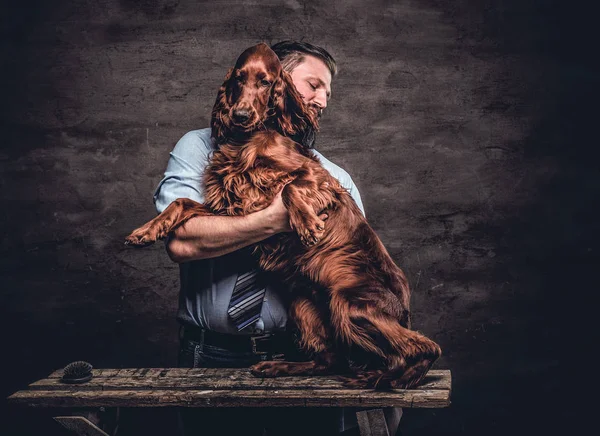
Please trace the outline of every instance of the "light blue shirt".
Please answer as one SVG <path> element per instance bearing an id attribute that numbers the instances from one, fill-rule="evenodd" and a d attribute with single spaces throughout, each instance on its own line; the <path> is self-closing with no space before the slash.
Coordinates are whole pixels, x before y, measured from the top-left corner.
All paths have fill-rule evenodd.
<path id="1" fill-rule="evenodd" d="M 246 328 L 240 333 L 226 312 L 238 274 L 236 268 L 242 255 L 239 251 L 216 258 L 193 261 L 180 264 L 180 287 L 178 319 L 182 324 L 195 326 L 222 333 L 237 334 L 248 334 L 260 332 L 269 332 L 284 329 L 287 321 L 287 311 L 279 295 L 286 291 L 283 284 L 273 280 L 267 286 L 260 318 L 253 328 Z M 188 198 L 200 203 L 204 202 L 203 176 L 215 146 L 210 136 L 209 128 L 189 132 L 180 139 L 170 154 L 170 158 L 165 173 L 154 194 L 154 202 L 159 213 L 163 211 L 170 203 L 178 198 Z M 348 173 L 313 150 L 323 166 L 347 189 L 363 213 L 364 209 L 359 192 Z"/>

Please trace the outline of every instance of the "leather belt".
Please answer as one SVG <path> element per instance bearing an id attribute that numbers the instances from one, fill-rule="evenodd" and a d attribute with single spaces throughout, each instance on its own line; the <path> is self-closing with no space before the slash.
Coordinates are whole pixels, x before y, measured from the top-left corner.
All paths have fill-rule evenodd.
<path id="1" fill-rule="evenodd" d="M 251 335 L 236 335 L 220 333 L 204 329 L 189 327 L 182 327 L 181 338 L 200 342 L 206 345 L 222 348 L 235 352 L 248 352 L 257 355 L 269 355 L 274 361 L 277 358 L 282 358 L 286 351 L 291 349 L 295 346 L 290 336 L 284 332 L 271 333 Z"/>

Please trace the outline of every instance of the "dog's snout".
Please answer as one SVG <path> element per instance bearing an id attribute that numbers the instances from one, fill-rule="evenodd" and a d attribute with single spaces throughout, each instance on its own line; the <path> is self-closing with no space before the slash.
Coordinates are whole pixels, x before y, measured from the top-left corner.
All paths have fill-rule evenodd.
<path id="1" fill-rule="evenodd" d="M 237 122 L 246 122 L 249 118 L 250 120 L 251 115 L 250 111 L 246 109 L 237 109 L 233 111 L 233 114 Z"/>

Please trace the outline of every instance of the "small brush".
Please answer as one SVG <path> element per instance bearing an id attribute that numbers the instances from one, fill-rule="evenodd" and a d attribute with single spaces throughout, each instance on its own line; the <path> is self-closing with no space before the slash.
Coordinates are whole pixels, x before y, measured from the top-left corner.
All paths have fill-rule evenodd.
<path id="1" fill-rule="evenodd" d="M 90 363 L 83 361 L 75 361 L 65 366 L 63 370 L 63 375 L 61 381 L 65 383 L 83 383 L 89 381 L 92 377 L 92 366 Z"/>

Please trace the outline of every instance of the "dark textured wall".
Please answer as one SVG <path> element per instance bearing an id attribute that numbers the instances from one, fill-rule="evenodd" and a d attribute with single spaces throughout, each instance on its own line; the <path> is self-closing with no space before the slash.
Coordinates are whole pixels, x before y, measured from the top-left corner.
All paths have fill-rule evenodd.
<path id="1" fill-rule="evenodd" d="M 121 241 L 128 232 L 155 215 L 151 196 L 164 170 L 170 149 L 186 131 L 206 126 L 218 85 L 240 52 L 256 43 L 300 38 L 327 47 L 338 60 L 340 69 L 318 141 L 321 152 L 351 173 L 364 199 L 367 216 L 398 263 L 406 270 L 412 286 L 415 327 L 440 342 L 445 354 L 436 366 L 453 370 L 453 405 L 444 411 L 407 410 L 401 429 L 407 434 L 559 434 L 578 422 L 566 390 L 587 367 L 578 357 L 579 343 L 569 332 L 583 326 L 583 297 L 598 287 L 587 283 L 597 262 L 598 220 L 588 209 L 598 197 L 600 176 L 594 155 L 596 115 L 592 94 L 598 83 L 590 14 L 570 4 L 539 0 L 471 1 L 308 1 L 74 0 L 52 1 L 3 2 L 0 14 L 2 77 L 0 172 L 1 273 L 2 397 L 73 360 L 86 359 L 98 367 L 174 366 L 177 345 L 175 315 L 179 271 L 166 255 L 162 243 L 144 250 L 127 250 Z M 173 415 L 163 411 L 151 414 L 140 412 L 150 434 L 170 434 Z M 21 433 L 14 428 L 18 419 L 34 412 L 11 408 L 10 434 L 33 434 L 37 429 L 32 420 Z"/>

